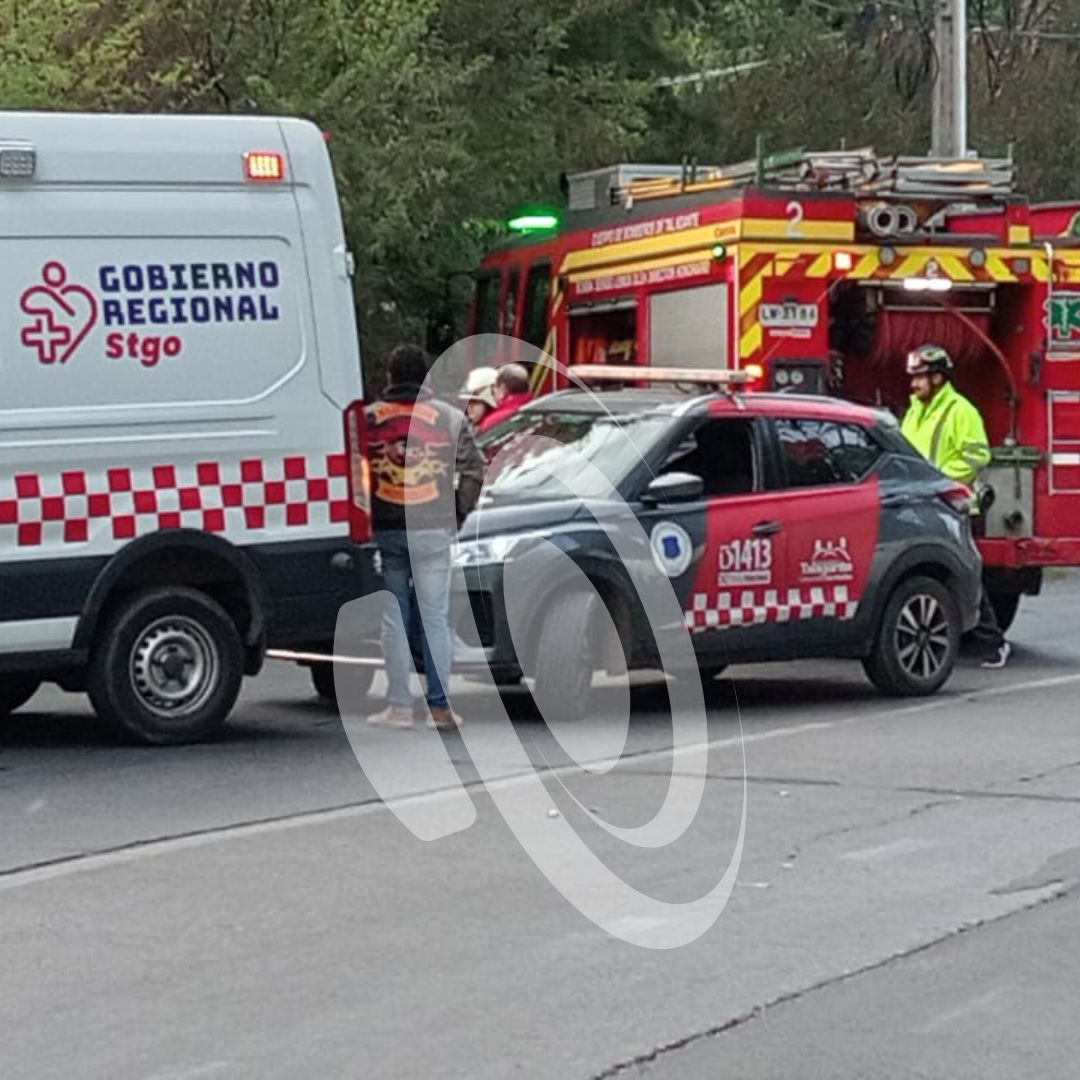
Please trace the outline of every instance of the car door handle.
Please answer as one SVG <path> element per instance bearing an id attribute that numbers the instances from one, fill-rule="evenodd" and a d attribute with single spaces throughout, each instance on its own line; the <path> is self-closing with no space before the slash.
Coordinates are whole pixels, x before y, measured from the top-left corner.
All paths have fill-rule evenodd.
<path id="1" fill-rule="evenodd" d="M 771 536 L 782 530 L 782 524 L 778 521 L 767 521 L 756 524 L 753 528 L 753 534 L 758 537 Z"/>

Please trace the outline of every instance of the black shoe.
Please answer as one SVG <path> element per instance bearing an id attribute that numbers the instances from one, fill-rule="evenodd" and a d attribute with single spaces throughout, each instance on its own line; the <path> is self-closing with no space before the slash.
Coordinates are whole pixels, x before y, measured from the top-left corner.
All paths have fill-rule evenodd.
<path id="1" fill-rule="evenodd" d="M 1012 651 L 1011 645 L 1006 641 L 1001 644 L 993 655 L 983 660 L 980 666 L 984 669 L 1001 669 L 1005 667 L 1008 661 Z"/>

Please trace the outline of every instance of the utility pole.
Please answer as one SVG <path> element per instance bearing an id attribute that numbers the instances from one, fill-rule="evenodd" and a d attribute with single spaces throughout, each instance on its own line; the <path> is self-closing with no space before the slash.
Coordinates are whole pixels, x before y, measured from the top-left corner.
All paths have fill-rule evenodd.
<path id="1" fill-rule="evenodd" d="M 932 153 L 934 157 L 962 158 L 967 156 L 967 23 L 966 0 L 936 0 L 935 25 L 935 46 L 937 57 L 937 68 L 933 92 Z"/>

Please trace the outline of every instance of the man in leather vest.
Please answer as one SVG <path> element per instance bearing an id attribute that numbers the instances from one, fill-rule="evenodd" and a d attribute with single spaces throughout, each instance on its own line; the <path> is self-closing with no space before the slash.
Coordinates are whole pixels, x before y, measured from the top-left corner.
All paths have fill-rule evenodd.
<path id="1" fill-rule="evenodd" d="M 452 665 L 453 641 L 449 617 L 453 542 L 460 524 L 477 503 L 487 464 L 474 439 L 472 427 L 460 410 L 436 398 L 423 387 L 431 361 L 424 350 L 415 345 L 400 345 L 389 356 L 389 384 L 380 399 L 366 409 L 372 481 L 372 516 L 386 586 L 396 599 L 400 620 L 390 605 L 383 618 L 382 643 L 388 682 L 387 708 L 369 719 L 370 724 L 405 728 L 413 723 L 413 704 L 409 683 L 412 660 L 410 642 L 415 637 L 422 639 L 427 701 L 434 728 L 455 729 L 460 722 L 451 709 L 446 691 Z"/>

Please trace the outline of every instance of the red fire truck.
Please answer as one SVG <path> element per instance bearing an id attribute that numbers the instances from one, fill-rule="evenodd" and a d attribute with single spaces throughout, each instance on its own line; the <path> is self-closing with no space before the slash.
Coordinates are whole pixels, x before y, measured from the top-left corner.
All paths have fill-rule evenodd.
<path id="1" fill-rule="evenodd" d="M 982 411 L 994 450 L 985 478 L 994 494 L 980 542 L 995 606 L 1004 625 L 1011 622 L 1022 593 L 1037 593 L 1046 566 L 1080 565 L 1080 205 L 1034 205 L 1017 192 L 1011 160 L 880 158 L 871 149 L 819 154 L 796 152 L 725 168 L 620 165 L 564 178 L 569 207 L 551 220 L 535 215 L 524 223 L 533 227 L 489 254 L 478 272 L 468 331 L 504 334 L 542 348 L 559 366 L 543 361 L 533 367 L 538 392 L 565 386 L 567 366 L 599 363 L 740 369 L 753 376 L 752 388 L 832 394 L 903 413 L 908 395 L 903 359 L 909 349 L 930 341 L 947 347 L 957 363 L 956 384 Z"/>

